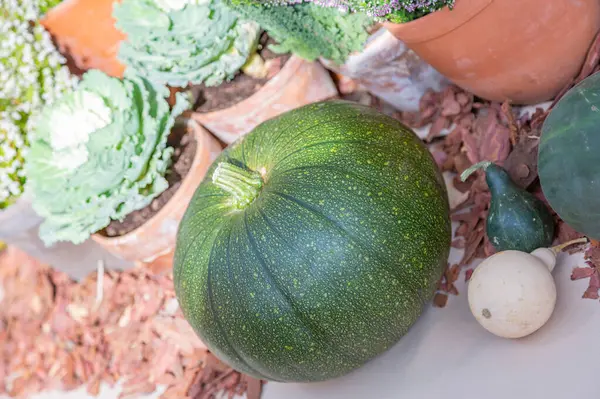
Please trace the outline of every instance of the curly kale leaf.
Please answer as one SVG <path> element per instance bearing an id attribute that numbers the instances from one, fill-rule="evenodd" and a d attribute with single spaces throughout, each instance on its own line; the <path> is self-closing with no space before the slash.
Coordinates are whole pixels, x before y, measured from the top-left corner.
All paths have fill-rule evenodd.
<path id="1" fill-rule="evenodd" d="M 164 87 L 153 86 L 147 79 L 127 74 L 123 80 L 109 77 L 101 72 L 93 70 L 86 73 L 76 91 L 68 94 L 51 106 L 44 109 L 26 160 L 25 168 L 33 198 L 33 207 L 45 220 L 40 229 L 39 235 L 47 245 L 60 241 L 82 242 L 92 234 L 107 226 L 111 220 L 120 220 L 133 211 L 143 208 L 168 187 L 165 175 L 169 166 L 173 149 L 167 146 L 167 138 L 176 118 L 189 104 L 180 96 L 171 111 L 167 102 L 168 90 Z"/>
<path id="2" fill-rule="evenodd" d="M 256 48 L 260 31 L 257 23 L 240 20 L 237 15 L 226 7 L 218 0 L 193 1 L 124 0 L 120 3 L 115 3 L 113 13 L 117 27 L 127 35 L 127 39 L 121 43 L 118 56 L 127 68 L 156 83 L 185 88 L 189 83 L 216 86 L 233 77 L 247 61 Z"/>
<path id="3" fill-rule="evenodd" d="M 396 23 L 402 23 L 409 22 L 446 7 L 453 7 L 455 0 L 230 0 L 237 4 L 253 4 L 279 6 L 284 5 L 291 5 L 301 3 L 310 3 L 327 8 L 336 8 L 343 11 L 362 12 L 380 21 L 388 21 Z"/>
<path id="4" fill-rule="evenodd" d="M 245 3 L 228 0 L 227 4 L 244 18 L 257 22 L 278 44 L 271 47 L 272 51 L 279 53 L 291 52 L 307 60 L 312 61 L 320 57 L 342 64 L 350 53 L 361 50 L 368 36 L 367 29 L 374 21 L 364 13 L 346 13 L 334 8 L 325 8 L 309 3 L 277 6 Z"/>

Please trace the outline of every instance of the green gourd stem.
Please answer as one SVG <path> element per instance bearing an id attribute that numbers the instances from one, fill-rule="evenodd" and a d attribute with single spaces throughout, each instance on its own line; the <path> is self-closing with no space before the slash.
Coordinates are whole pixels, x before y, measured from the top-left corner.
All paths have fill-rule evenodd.
<path id="1" fill-rule="evenodd" d="M 587 243 L 588 241 L 587 237 L 583 237 L 578 239 L 572 240 L 567 242 L 550 248 L 555 254 L 557 254 L 567 247 L 576 244 L 580 244 Z"/>
<path id="2" fill-rule="evenodd" d="M 479 169 L 483 169 L 484 171 L 493 163 L 489 161 L 481 161 L 471 166 L 464 171 L 463 172 L 460 177 L 463 182 L 467 180 L 472 173 Z"/>
<path id="3" fill-rule="evenodd" d="M 264 183 L 260 174 L 256 172 L 239 167 L 228 162 L 220 162 L 213 173 L 212 178 L 213 183 L 233 196 L 237 207 L 241 209 L 253 202 L 260 192 Z"/>

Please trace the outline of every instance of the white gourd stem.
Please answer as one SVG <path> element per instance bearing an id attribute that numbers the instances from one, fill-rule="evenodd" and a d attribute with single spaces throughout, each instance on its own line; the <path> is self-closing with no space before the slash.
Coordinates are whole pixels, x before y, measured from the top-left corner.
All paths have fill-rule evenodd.
<path id="1" fill-rule="evenodd" d="M 562 244 L 549 248 L 551 250 L 556 254 L 557 254 L 567 247 L 576 244 L 580 244 L 587 243 L 588 239 L 585 237 L 577 239 L 573 240 L 572 240 Z"/>
<path id="2" fill-rule="evenodd" d="M 468 168 L 460 175 L 461 181 L 466 181 L 470 176 L 472 174 L 477 170 L 479 169 L 483 169 L 484 171 L 493 163 L 490 161 L 482 161 L 473 165 Z"/>

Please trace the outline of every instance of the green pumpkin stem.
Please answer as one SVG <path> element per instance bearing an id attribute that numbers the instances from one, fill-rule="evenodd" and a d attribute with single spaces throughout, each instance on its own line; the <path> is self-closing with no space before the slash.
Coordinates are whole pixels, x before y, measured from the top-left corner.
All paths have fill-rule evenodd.
<path id="1" fill-rule="evenodd" d="M 220 162 L 213 173 L 212 178 L 213 183 L 233 196 L 236 204 L 238 208 L 244 208 L 248 205 L 253 202 L 260 192 L 264 183 L 261 175 L 257 172 L 242 168 L 227 162 Z"/>
<path id="2" fill-rule="evenodd" d="M 550 248 L 555 254 L 557 254 L 567 247 L 576 244 L 580 244 L 587 243 L 588 241 L 587 237 L 583 237 L 581 238 L 569 241 L 564 243 Z"/>
<path id="3" fill-rule="evenodd" d="M 470 176 L 472 174 L 477 170 L 479 169 L 483 169 L 484 171 L 493 163 L 489 161 L 482 161 L 473 165 L 468 168 L 460 175 L 461 181 L 466 181 Z"/>

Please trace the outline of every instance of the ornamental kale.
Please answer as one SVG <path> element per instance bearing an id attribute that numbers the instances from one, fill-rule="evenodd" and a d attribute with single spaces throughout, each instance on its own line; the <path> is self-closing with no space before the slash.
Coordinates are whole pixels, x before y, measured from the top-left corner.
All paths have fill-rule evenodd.
<path id="1" fill-rule="evenodd" d="M 185 88 L 189 83 L 216 86 L 232 78 L 246 63 L 257 48 L 260 28 L 256 23 L 241 20 L 218 0 L 124 0 L 120 3 L 115 3 L 113 15 L 116 20 L 116 26 L 127 35 L 127 39 L 121 43 L 118 56 L 128 69 L 156 83 Z"/>
<path id="2" fill-rule="evenodd" d="M 23 160 L 28 142 L 27 133 L 35 128 L 36 118 L 43 104 L 51 104 L 65 92 L 73 88 L 76 82 L 63 65 L 66 61 L 58 52 L 54 46 L 50 36 L 37 21 L 44 12 L 58 2 L 54 0 L 25 1 L 21 0 L 0 0 L 0 186 L 0 210 L 10 205 L 22 194 L 25 179 L 23 169 Z"/>
<path id="3" fill-rule="evenodd" d="M 153 86 L 147 79 L 126 73 L 124 80 L 109 77 L 100 71 L 92 70 L 85 74 L 77 90 L 66 95 L 52 106 L 44 108 L 25 166 L 29 187 L 33 193 L 33 209 L 45 219 L 40 229 L 40 236 L 47 245 L 60 241 L 82 242 L 92 234 L 104 228 L 113 220 L 121 220 L 131 212 L 148 206 L 152 200 L 168 187 L 165 175 L 169 166 L 173 149 L 167 146 L 167 139 L 176 117 L 189 105 L 179 93 L 172 112 L 165 98 L 169 93 L 166 87 Z"/>
<path id="4" fill-rule="evenodd" d="M 245 3 L 278 5 L 287 4 L 294 4 L 306 2 L 311 2 L 320 6 L 337 8 L 344 11 L 361 12 L 365 12 L 366 14 L 379 20 L 385 20 L 396 23 L 403 23 L 411 21 L 446 7 L 453 7 L 455 0 L 234 0 L 238 2 Z"/>
<path id="5" fill-rule="evenodd" d="M 310 3 L 277 6 L 243 3 L 233 0 L 229 0 L 225 3 L 245 18 L 257 22 L 279 44 L 271 47 L 272 51 L 279 53 L 291 52 L 307 60 L 312 61 L 320 57 L 342 64 L 350 53 L 361 50 L 368 36 L 367 29 L 374 21 L 364 13 L 347 13 L 334 8 L 324 8 Z"/>

